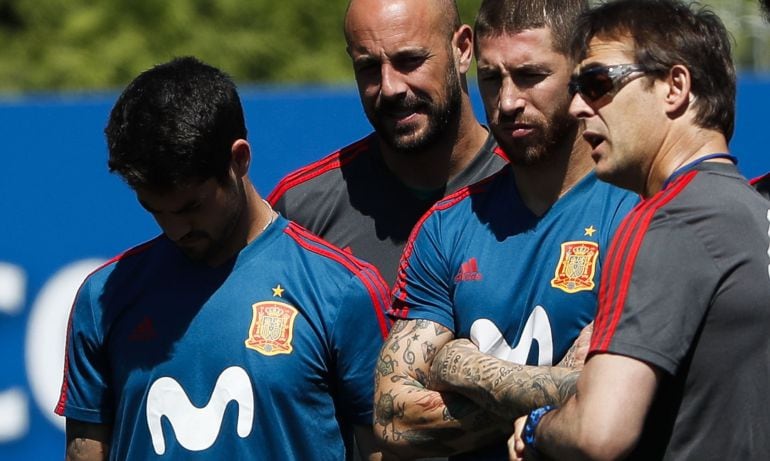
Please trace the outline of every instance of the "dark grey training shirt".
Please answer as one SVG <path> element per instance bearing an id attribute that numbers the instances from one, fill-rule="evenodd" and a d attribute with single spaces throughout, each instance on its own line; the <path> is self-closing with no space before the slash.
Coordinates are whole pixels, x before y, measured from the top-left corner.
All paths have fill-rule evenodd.
<path id="1" fill-rule="evenodd" d="M 606 260 L 601 284 L 599 306 L 590 353 L 612 353 L 632 357 L 650 364 L 664 373 L 633 459 L 654 460 L 767 460 L 770 455 L 770 266 L 770 203 L 758 195 L 732 164 L 702 163 L 691 171 L 682 174 L 663 191 L 641 203 L 620 225 Z"/>

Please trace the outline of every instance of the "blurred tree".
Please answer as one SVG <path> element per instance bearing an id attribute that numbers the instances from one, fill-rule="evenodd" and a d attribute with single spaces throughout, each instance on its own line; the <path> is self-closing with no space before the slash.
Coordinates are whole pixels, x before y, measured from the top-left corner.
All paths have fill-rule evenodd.
<path id="1" fill-rule="evenodd" d="M 239 82 L 262 83 L 350 83 L 352 76 L 342 33 L 342 21 L 347 0 L 98 0 L 0 0 L 0 92 L 9 92 L 110 89 L 122 87 L 139 72 L 175 56 L 194 55 L 227 71 Z M 712 0 L 704 3 L 712 4 L 735 36 L 737 62 L 745 69 L 770 69 L 770 28 L 761 19 L 756 0 Z M 463 20 L 471 24 L 481 0 L 457 0 Z"/>

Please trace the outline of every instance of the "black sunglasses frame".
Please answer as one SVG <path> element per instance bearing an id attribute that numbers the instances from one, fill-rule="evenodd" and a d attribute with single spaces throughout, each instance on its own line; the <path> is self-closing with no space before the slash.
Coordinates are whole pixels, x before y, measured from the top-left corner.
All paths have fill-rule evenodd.
<path id="1" fill-rule="evenodd" d="M 573 97 L 577 92 L 588 101 L 596 101 L 607 95 L 613 96 L 628 83 L 633 79 L 626 78 L 632 74 L 638 72 L 648 72 L 645 68 L 637 64 L 617 64 L 619 65 L 590 67 L 571 77 L 568 86 L 569 95 Z"/>

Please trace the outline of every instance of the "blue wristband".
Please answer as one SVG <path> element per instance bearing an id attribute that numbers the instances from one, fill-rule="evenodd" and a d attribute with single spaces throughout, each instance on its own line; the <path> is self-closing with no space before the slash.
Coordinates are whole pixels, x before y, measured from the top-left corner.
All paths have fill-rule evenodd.
<path id="1" fill-rule="evenodd" d="M 531 411 L 525 423 L 522 433 L 522 438 L 526 446 L 537 452 L 535 440 L 535 431 L 543 415 L 557 408 L 552 405 L 547 405 Z"/>

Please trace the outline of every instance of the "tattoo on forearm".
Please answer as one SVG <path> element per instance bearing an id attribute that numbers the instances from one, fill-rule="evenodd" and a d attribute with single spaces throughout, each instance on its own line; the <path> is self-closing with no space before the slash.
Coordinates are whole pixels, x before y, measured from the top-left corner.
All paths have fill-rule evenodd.
<path id="1" fill-rule="evenodd" d="M 473 348 L 461 345 L 446 348 L 439 353 L 432 369 L 433 378 L 472 399 L 475 403 L 506 419 L 513 419 L 526 413 L 534 408 L 548 404 L 560 404 L 575 393 L 575 386 L 579 371 L 562 368 L 536 367 L 512 364 L 484 354 Z"/>

